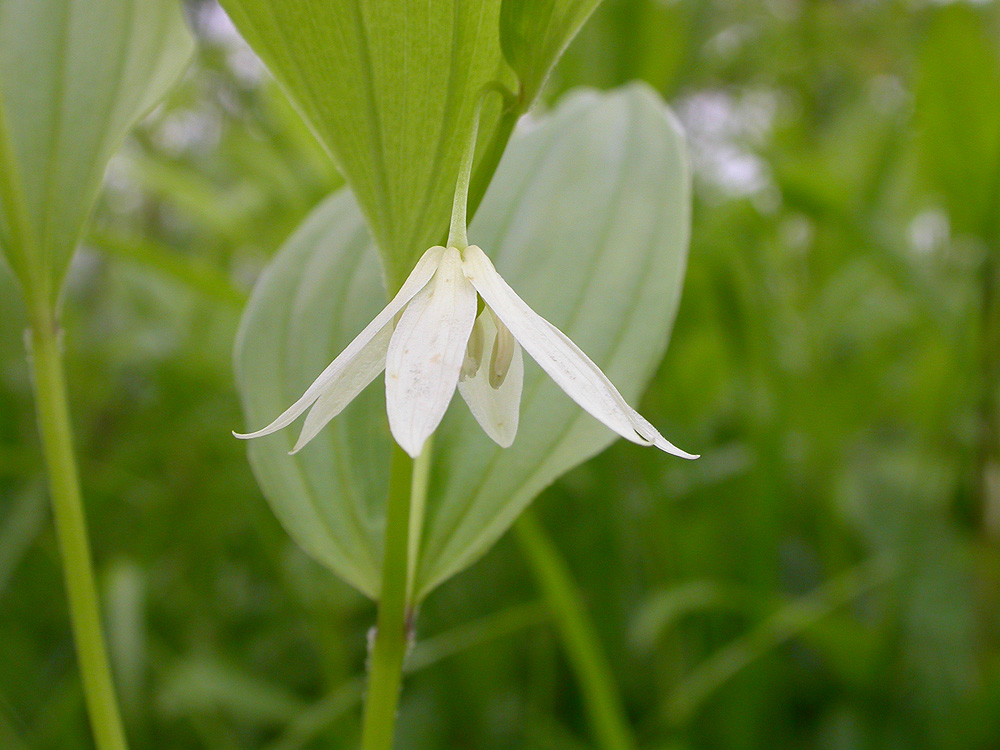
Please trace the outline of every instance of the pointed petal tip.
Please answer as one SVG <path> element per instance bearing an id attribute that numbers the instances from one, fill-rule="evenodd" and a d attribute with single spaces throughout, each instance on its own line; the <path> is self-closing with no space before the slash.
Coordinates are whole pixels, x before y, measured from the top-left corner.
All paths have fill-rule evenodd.
<path id="1" fill-rule="evenodd" d="M 294 456 L 307 446 L 319 433 L 326 422 L 322 425 L 310 429 L 309 425 L 304 426 L 294 446 L 287 454 L 291 456 Z"/>
<path id="2" fill-rule="evenodd" d="M 664 440 L 652 443 L 654 446 L 667 453 L 683 459 L 694 460 L 700 458 L 700 454 L 692 454 L 678 448 L 664 439 Z"/>
<path id="3" fill-rule="evenodd" d="M 281 428 L 273 429 L 269 426 L 258 431 L 247 433 L 240 433 L 232 430 L 232 435 L 236 438 L 242 440 L 250 440 L 272 434 Z"/>

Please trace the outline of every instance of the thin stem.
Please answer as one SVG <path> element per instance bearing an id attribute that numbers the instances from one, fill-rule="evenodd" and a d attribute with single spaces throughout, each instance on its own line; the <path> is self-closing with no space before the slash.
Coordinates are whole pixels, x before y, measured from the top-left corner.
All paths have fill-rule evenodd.
<path id="1" fill-rule="evenodd" d="M 391 750 L 402 675 L 402 668 L 408 642 L 407 590 L 408 576 L 410 516 L 413 462 L 400 447 L 393 442 L 390 472 L 389 494 L 387 502 L 381 589 L 376 630 L 371 649 L 368 686 L 363 723 L 362 750 Z"/>
<path id="2" fill-rule="evenodd" d="M 447 246 L 462 250 L 468 246 L 467 229 L 467 208 L 469 188 L 475 156 L 483 98 L 481 96 L 474 112 L 472 126 L 457 178 L 452 210 Z"/>
<path id="3" fill-rule="evenodd" d="M 635 750 L 637 746 L 626 718 L 622 702 L 605 656 L 589 619 L 579 591 L 565 562 L 532 511 L 528 508 L 514 525 L 517 541 L 541 589 L 556 623 L 568 658 L 580 687 L 590 725 L 597 741 L 603 750 Z"/>
<path id="4" fill-rule="evenodd" d="M 407 602 L 412 602 L 414 591 L 416 571 L 425 515 L 427 494 L 429 482 L 434 435 L 430 436 L 426 442 L 419 457 L 414 461 L 411 485 L 410 524 L 408 559 Z"/>
<path id="5" fill-rule="evenodd" d="M 486 149 L 480 171 L 476 176 L 476 184 L 472 199 L 474 212 L 482 198 L 486 185 L 493 174 L 520 113 L 518 99 L 502 84 L 494 81 L 485 85 L 480 92 L 473 115 L 471 128 L 456 182 L 447 246 L 463 251 L 468 245 L 467 233 L 469 196 L 476 153 L 478 134 L 483 105 L 488 95 L 497 94 L 503 99 L 503 108 L 498 128 Z"/>
<path id="6" fill-rule="evenodd" d="M 72 625 L 86 700 L 96 747 L 100 750 L 125 750 L 127 746 L 116 699 L 101 625 L 98 600 L 73 448 L 64 374 L 58 344 L 58 328 L 51 314 L 36 312 L 32 317 L 29 354 L 33 367 L 33 382 L 38 414 L 39 429 L 47 466 L 57 536 L 63 564 Z"/>
<path id="7" fill-rule="evenodd" d="M 468 214 L 473 218 L 497 169 L 515 126 L 523 113 L 523 109 L 517 103 L 515 98 L 505 96 L 505 108 L 492 138 L 483 150 L 480 157 L 480 162 L 473 173 L 468 193 Z"/>

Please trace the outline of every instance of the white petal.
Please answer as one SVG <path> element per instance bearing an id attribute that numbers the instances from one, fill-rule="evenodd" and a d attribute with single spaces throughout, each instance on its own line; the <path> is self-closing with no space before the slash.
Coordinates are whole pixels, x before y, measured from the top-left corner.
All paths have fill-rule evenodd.
<path id="1" fill-rule="evenodd" d="M 497 337 L 497 329 L 491 312 L 487 308 L 478 317 L 476 325 L 482 328 L 484 344 L 483 351 L 483 361 L 474 376 L 459 382 L 458 388 L 473 415 L 489 437 L 502 447 L 507 448 L 513 443 L 518 427 L 519 411 L 523 382 L 523 358 L 520 345 L 515 342 L 513 355 L 505 378 L 499 388 L 495 389 L 490 385 L 490 365 L 489 358 Z"/>
<path id="2" fill-rule="evenodd" d="M 317 435 L 319 431 L 335 417 L 370 383 L 385 369 L 387 352 L 392 332 L 391 322 L 384 326 L 368 344 L 341 371 L 336 380 L 330 383 L 316 401 L 307 416 L 299 438 L 291 453 L 296 453 Z"/>
<path id="3" fill-rule="evenodd" d="M 364 352 L 365 348 L 385 329 L 414 296 L 425 287 L 434 274 L 445 248 L 438 246 L 427 250 L 417 263 L 395 297 L 388 304 L 358 335 L 317 378 L 297 401 L 265 428 L 248 434 L 233 433 L 237 438 L 250 439 L 271 434 L 289 425 L 312 405 L 319 397 L 332 388 L 336 388 L 344 371 L 353 360 Z"/>
<path id="4" fill-rule="evenodd" d="M 506 283 L 480 248 L 470 245 L 463 254 L 466 275 L 487 303 L 525 349 L 565 392 L 585 410 L 623 437 L 636 443 L 654 445 L 664 451 L 685 458 L 698 458 L 673 446 L 646 420 L 631 408 L 603 372 L 563 333 L 532 310 Z"/>
<path id="5" fill-rule="evenodd" d="M 398 322 L 389 346 L 386 365 L 386 399 L 390 429 L 397 443 L 413 457 L 419 456 L 425 442 L 438 426 L 454 394 L 470 333 L 476 316 L 477 298 L 475 290 L 465 277 L 459 252 L 449 247 L 442 256 L 438 269 L 430 283 L 413 298 Z"/>

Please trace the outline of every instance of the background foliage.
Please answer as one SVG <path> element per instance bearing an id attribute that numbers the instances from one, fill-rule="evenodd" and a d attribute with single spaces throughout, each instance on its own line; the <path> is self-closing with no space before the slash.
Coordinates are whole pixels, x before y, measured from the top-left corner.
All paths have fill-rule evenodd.
<path id="1" fill-rule="evenodd" d="M 696 464 L 673 461 L 621 442 L 544 493 L 536 507 L 581 585 L 643 748 L 988 748 L 1000 745 L 1000 507 L 996 383 L 998 211 L 995 121 L 998 13 L 996 5 L 932 7 L 910 2 L 850 2 L 605 0 L 557 68 L 539 106 L 575 85 L 610 87 L 637 77 L 649 81 L 677 108 L 687 128 L 696 170 L 695 222 L 687 283 L 671 347 L 642 409 L 675 442 L 704 454 Z M 227 432 L 241 424 L 229 358 L 238 315 L 255 273 L 292 229 L 340 180 L 312 137 L 214 5 L 204 2 L 187 7 L 202 47 L 197 65 L 112 162 L 98 215 L 71 272 L 66 309 L 68 364 L 92 534 L 103 585 L 110 640 L 134 748 L 353 748 L 370 604 L 309 561 L 278 526 L 250 476 L 244 450 Z M 480 562 L 443 586 L 425 604 L 403 707 L 400 747 L 569 748 L 590 746 L 577 688 L 517 546 L 505 539 Z M 22 311 L 5 269 L 0 284 L 0 748 L 86 748 L 88 741 L 53 535 L 47 515 L 22 339 Z"/>

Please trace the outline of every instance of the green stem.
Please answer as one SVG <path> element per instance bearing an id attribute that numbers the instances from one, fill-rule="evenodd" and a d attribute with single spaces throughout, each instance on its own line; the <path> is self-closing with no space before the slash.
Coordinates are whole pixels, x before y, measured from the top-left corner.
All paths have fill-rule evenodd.
<path id="1" fill-rule="evenodd" d="M 507 106 L 503 112 L 493 136 L 482 152 L 479 165 L 474 170 L 468 192 L 468 214 L 473 218 L 498 167 L 514 128 L 523 112 L 522 108 L 505 97 Z"/>
<path id="2" fill-rule="evenodd" d="M 414 597 L 415 579 L 420 548 L 426 508 L 426 501 L 429 484 L 434 435 L 430 436 L 426 442 L 419 457 L 414 461 L 411 486 L 410 518 L 409 529 L 410 527 L 408 559 L 407 601 L 412 602 Z"/>
<path id="3" fill-rule="evenodd" d="M 622 702 L 609 666 L 588 616 L 580 593 L 565 562 L 532 511 L 528 508 L 514 525 L 517 541 L 541 589 L 556 623 L 569 661 L 579 683 L 589 722 L 596 740 L 604 750 L 634 750 L 637 746 L 626 718 Z"/>
<path id="4" fill-rule="evenodd" d="M 410 520 L 413 462 L 403 450 L 393 443 L 390 472 L 389 493 L 387 503 L 381 593 L 379 603 L 376 633 L 371 647 L 368 689 L 365 706 L 363 724 L 362 750 L 390 750 L 392 746 L 404 658 L 407 650 L 409 630 L 407 602 Z"/>
<path id="5" fill-rule="evenodd" d="M 473 168 L 475 160 L 479 127 L 483 106 L 487 96 L 491 94 L 499 94 L 503 101 L 503 108 L 496 132 L 483 153 L 483 159 L 476 176 L 472 200 L 474 213 L 478 206 L 489 180 L 495 171 L 507 142 L 520 113 L 517 99 L 503 84 L 492 82 L 482 88 L 473 115 L 471 128 L 456 182 L 447 246 L 463 251 L 468 245 L 467 231 L 468 223 L 468 205 L 470 201 L 470 184 L 473 180 Z"/>
<path id="6" fill-rule="evenodd" d="M 32 317 L 29 354 L 33 365 L 33 382 L 38 414 L 38 422 L 47 468 L 57 536 L 64 569 L 71 619 L 86 701 L 96 746 L 100 750 L 125 750 L 127 746 L 115 695 L 101 624 L 92 564 L 73 448 L 64 374 L 58 343 L 58 328 L 52 314 L 37 311 Z"/>
<path id="7" fill-rule="evenodd" d="M 468 246 L 467 229 L 467 208 L 469 188 L 475 156 L 483 98 L 481 96 L 475 110 L 470 133 L 457 178 L 453 202 L 447 246 L 462 250 Z"/>

